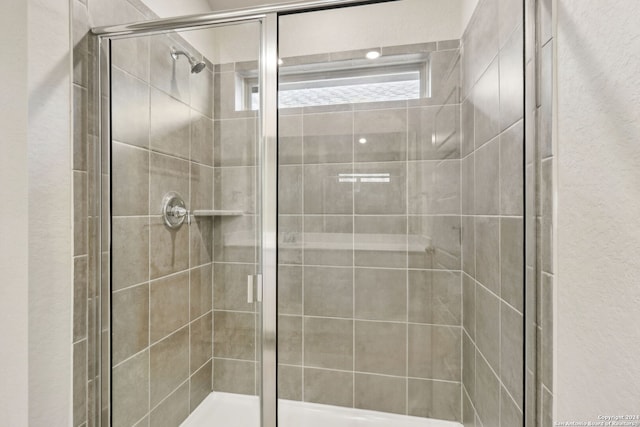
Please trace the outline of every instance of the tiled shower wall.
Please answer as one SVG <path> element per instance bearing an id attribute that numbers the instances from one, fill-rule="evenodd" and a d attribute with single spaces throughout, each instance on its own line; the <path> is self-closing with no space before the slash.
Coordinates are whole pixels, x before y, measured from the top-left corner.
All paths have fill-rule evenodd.
<path id="1" fill-rule="evenodd" d="M 414 100 L 282 109 L 280 113 L 279 264 L 279 385 L 281 398 L 452 420 L 461 419 L 461 291 L 460 212 L 459 41 L 382 48 L 382 55 L 423 52 L 430 53 L 432 76 L 432 97 Z M 364 51 L 335 53 L 307 58 L 284 58 L 284 64 L 360 58 Z M 387 174 L 388 182 L 365 179 L 367 174 Z"/>
<path id="2" fill-rule="evenodd" d="M 74 1 L 74 169 L 76 264 L 74 302 L 74 425 L 94 425 L 100 413 L 105 426 L 109 422 L 106 396 L 109 392 L 108 371 L 113 363 L 113 425 L 178 425 L 211 389 L 212 365 L 212 219 L 203 219 L 172 233 L 163 224 L 159 214 L 161 199 L 166 191 L 179 191 L 190 208 L 213 208 L 213 68 L 211 64 L 199 75 L 191 75 L 185 57 L 176 63 L 169 56 L 170 46 L 184 47 L 198 54 L 179 37 L 156 36 L 113 42 L 113 144 L 111 153 L 103 152 L 104 162 L 112 154 L 112 182 L 107 169 L 99 178 L 95 156 L 99 122 L 95 100 L 99 99 L 96 62 L 97 47 L 87 33 L 90 26 L 142 20 L 155 16 L 138 1 Z M 96 342 L 100 305 L 96 273 L 100 263 L 93 255 L 99 247 L 97 221 L 98 193 L 94 183 L 99 180 L 102 184 L 105 206 L 112 188 L 113 292 L 112 296 L 113 332 L 112 362 L 109 358 L 109 318 L 102 319 L 103 355 L 102 373 L 97 371 L 98 346 Z M 109 284 L 108 253 L 102 255 L 103 284 Z M 109 231 L 109 213 L 103 210 L 103 234 Z M 95 401 L 101 378 L 102 403 Z M 106 298 L 102 310 L 109 314 Z M 103 98 L 103 109 L 110 100 Z"/>
<path id="3" fill-rule="evenodd" d="M 523 109 L 523 10 L 521 1 L 501 0 L 481 0 L 463 37 L 462 44 L 463 83 L 461 117 L 462 123 L 462 225 L 463 315 L 463 402 L 465 426 L 522 426 L 523 413 L 524 313 L 524 239 L 523 158 L 524 138 Z"/>
<path id="4" fill-rule="evenodd" d="M 176 425 L 188 415 L 211 390 L 212 364 L 212 219 L 205 218 L 171 231 L 165 224 L 161 216 L 162 199 L 167 192 L 179 192 L 189 209 L 213 209 L 213 78 L 212 65 L 198 74 L 192 74 L 185 58 L 174 61 L 170 55 L 172 46 L 198 54 L 178 37 L 159 35 L 112 41 L 112 98 L 111 195 L 112 287 L 111 304 L 112 326 L 112 425 L 129 426 L 140 421 L 152 425 Z"/>

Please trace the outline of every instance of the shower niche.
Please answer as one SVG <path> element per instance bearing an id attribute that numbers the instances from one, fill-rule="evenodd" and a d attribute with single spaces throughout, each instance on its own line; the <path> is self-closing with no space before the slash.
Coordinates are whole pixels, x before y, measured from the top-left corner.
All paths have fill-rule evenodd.
<path id="1" fill-rule="evenodd" d="M 363 426 L 519 426 L 525 426 L 524 241 L 524 111 L 522 7 L 505 8 L 496 0 L 481 0 L 472 11 L 464 11 L 465 2 L 400 0 L 388 2 L 316 2 L 311 9 L 299 5 L 263 11 L 202 16 L 183 26 L 166 20 L 137 26 L 100 29 L 100 62 L 103 81 L 102 186 L 102 281 L 101 400 L 102 426 L 270 427 Z"/>

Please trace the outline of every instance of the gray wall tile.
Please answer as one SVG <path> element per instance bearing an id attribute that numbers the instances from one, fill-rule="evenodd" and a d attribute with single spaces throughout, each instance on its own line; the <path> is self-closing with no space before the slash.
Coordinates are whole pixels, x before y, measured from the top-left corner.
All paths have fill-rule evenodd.
<path id="1" fill-rule="evenodd" d="M 447 271 L 423 271 L 409 270 L 408 275 L 408 311 L 408 322 L 418 323 L 452 325 L 460 326 L 462 317 L 462 297 L 460 273 Z"/>
<path id="2" fill-rule="evenodd" d="M 136 353 L 146 348 L 149 344 L 149 288 L 148 284 L 144 284 L 120 291 L 113 294 L 111 303 L 112 311 L 112 364 L 115 365 L 130 357 Z"/>
<path id="3" fill-rule="evenodd" d="M 231 393 L 255 395 L 255 371 L 256 363 L 252 361 L 247 361 L 223 359 L 214 358 L 213 390 Z"/>
<path id="4" fill-rule="evenodd" d="M 374 215 L 378 214 L 393 215 L 402 214 L 406 213 L 406 168 L 403 163 L 393 162 L 388 163 L 368 163 L 356 164 L 354 171 L 357 174 L 362 174 L 371 175 L 368 177 L 360 177 L 354 185 L 354 210 L 355 214 L 361 214 Z M 375 181 L 370 179 L 373 178 L 382 178 L 382 181 Z M 384 174 L 383 176 L 372 174 Z"/>
<path id="5" fill-rule="evenodd" d="M 460 383 L 455 383 L 413 379 L 408 379 L 408 415 L 430 418 L 439 420 L 460 421 L 461 413 L 460 414 L 461 401 Z"/>
<path id="6" fill-rule="evenodd" d="M 293 365 L 302 365 L 302 342 L 303 338 L 302 329 L 302 316 L 279 316 L 278 321 L 278 362 Z"/>
<path id="7" fill-rule="evenodd" d="M 354 375 L 350 372 L 333 371 L 320 369 L 316 369 L 304 368 L 304 391 L 305 401 L 310 402 L 330 405 L 352 407 L 353 403 Z"/>
<path id="8" fill-rule="evenodd" d="M 169 229 L 164 223 L 163 217 L 151 217 L 150 222 L 150 270 L 151 278 L 153 279 L 184 270 L 188 268 L 189 260 L 189 231 L 187 227 L 182 227 L 176 230 Z"/>
<path id="9" fill-rule="evenodd" d="M 352 268 L 310 267 L 304 267 L 304 315 L 328 317 L 337 317 L 348 318 L 353 317 L 353 300 L 354 290 L 353 279 L 354 273 Z"/>
<path id="10" fill-rule="evenodd" d="M 211 393 L 211 383 L 213 362 L 210 360 L 195 373 L 196 374 L 191 375 L 191 380 L 189 384 L 189 400 L 191 412 L 198 407 L 203 400 Z"/>
<path id="11" fill-rule="evenodd" d="M 407 270 L 356 268 L 355 273 L 355 310 L 354 314 L 356 318 L 370 320 L 406 321 L 407 315 Z"/>
<path id="12" fill-rule="evenodd" d="M 211 310 L 212 308 L 212 265 L 208 264 L 191 270 L 189 278 L 190 282 L 190 292 L 189 296 L 190 310 L 190 319 L 194 319 Z"/>
<path id="13" fill-rule="evenodd" d="M 150 360 L 149 364 L 150 374 L 150 403 L 153 407 L 167 396 L 179 385 L 189 377 L 189 328 L 185 327 L 161 341 L 150 347 Z"/>
<path id="14" fill-rule="evenodd" d="M 213 323 L 212 314 L 211 312 L 190 323 L 190 371 L 192 374 L 196 371 L 201 369 L 212 357 L 212 329 Z"/>
<path id="15" fill-rule="evenodd" d="M 407 109 L 396 109 L 394 110 L 375 110 L 354 112 L 354 145 L 355 157 L 354 161 L 359 162 L 400 161 L 407 159 Z M 364 139 L 365 143 L 360 142 Z"/>
<path id="16" fill-rule="evenodd" d="M 135 148 L 129 145 L 113 142 L 112 145 L 112 188 L 111 186 L 112 215 L 119 216 L 147 215 L 149 211 L 149 173 L 150 169 L 149 160 L 149 152 L 145 150 Z"/>
<path id="17" fill-rule="evenodd" d="M 184 272 L 154 281 L 150 282 L 149 305 L 149 328 L 150 340 L 153 343 L 163 338 L 189 323 L 189 272 Z"/>
<path id="18" fill-rule="evenodd" d="M 214 356 L 225 358 L 245 360 L 255 360 L 255 313 L 247 313 L 214 311 Z"/>
<path id="19" fill-rule="evenodd" d="M 144 82 L 115 68 L 112 71 L 112 115 L 111 119 L 112 139 L 118 141 L 142 147 L 149 147 L 149 86 Z"/>
<path id="20" fill-rule="evenodd" d="M 340 112 L 336 113 L 316 114 L 304 115 L 303 131 L 304 159 L 306 164 L 329 163 L 344 163 L 353 161 L 353 113 L 349 112 Z"/>
<path id="21" fill-rule="evenodd" d="M 150 100 L 150 121 L 149 125 L 150 145 L 153 150 L 187 159 L 190 157 L 190 108 L 185 104 L 158 90 L 152 88 Z"/>
<path id="22" fill-rule="evenodd" d="M 123 218 L 113 217 L 112 222 L 112 286 L 113 290 L 121 289 L 131 285 L 146 282 L 149 278 L 149 219 L 145 217 L 139 218 Z"/>
<path id="23" fill-rule="evenodd" d="M 408 160 L 420 160 L 453 159 L 460 158 L 461 147 L 460 114 L 460 107 L 457 105 L 435 106 L 408 109 Z"/>
<path id="24" fill-rule="evenodd" d="M 362 374 L 355 374 L 355 396 L 354 407 L 361 409 L 365 409 L 404 414 L 406 410 L 406 396 L 407 378 L 402 378 L 376 375 Z"/>
<path id="25" fill-rule="evenodd" d="M 408 329 L 408 373 L 410 377 L 457 381 L 461 381 L 461 350 L 460 346 L 461 338 L 460 327 L 409 324 Z"/>
<path id="26" fill-rule="evenodd" d="M 354 258 L 354 265 L 359 266 L 403 268 L 407 266 L 407 218 L 403 216 L 355 216 L 354 243 L 355 247 Z"/>
<path id="27" fill-rule="evenodd" d="M 149 350 L 138 354 L 112 370 L 112 422 L 113 426 L 130 426 L 143 417 L 149 410 Z"/>
<path id="28" fill-rule="evenodd" d="M 150 425 L 161 427 L 172 427 L 180 424 L 186 419 L 189 414 L 189 383 L 184 383 L 155 408 L 150 412 Z"/>
<path id="29" fill-rule="evenodd" d="M 256 165 L 256 142 L 257 122 L 255 118 L 240 118 L 238 119 L 214 120 L 214 152 L 215 166 L 251 166 Z"/>
<path id="30" fill-rule="evenodd" d="M 353 320 L 346 320 L 306 317 L 304 320 L 304 366 L 346 370 L 353 368 Z"/>
<path id="31" fill-rule="evenodd" d="M 406 355 L 407 342 L 406 325 L 399 323 L 375 322 L 355 321 L 355 372 L 367 372 L 400 376 L 404 376 L 406 372 Z"/>

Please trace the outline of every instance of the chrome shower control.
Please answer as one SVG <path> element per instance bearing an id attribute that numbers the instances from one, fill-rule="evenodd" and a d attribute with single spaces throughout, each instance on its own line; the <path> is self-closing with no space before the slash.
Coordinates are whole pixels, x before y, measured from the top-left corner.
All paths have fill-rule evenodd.
<path id="1" fill-rule="evenodd" d="M 180 227 L 188 217 L 188 211 L 182 198 L 177 192 L 169 192 L 164 196 L 162 204 L 162 212 L 164 221 L 167 226 L 172 229 L 176 229 Z"/>

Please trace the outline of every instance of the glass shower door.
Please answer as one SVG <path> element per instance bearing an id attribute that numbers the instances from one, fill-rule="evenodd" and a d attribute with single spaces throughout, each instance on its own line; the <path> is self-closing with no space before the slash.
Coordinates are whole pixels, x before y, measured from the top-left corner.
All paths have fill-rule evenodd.
<path id="1" fill-rule="evenodd" d="M 247 405 L 234 422 L 255 426 L 260 425 L 260 365 L 261 333 L 258 276 L 261 272 L 260 157 L 260 56 L 261 22 L 253 22 L 186 31 L 110 39 L 111 125 L 109 177 L 105 175 L 105 187 L 110 189 L 111 271 L 109 295 L 111 302 L 110 331 L 110 359 L 102 361 L 110 368 L 111 425 L 116 426 L 208 426 L 229 425 L 224 408 L 238 396 L 246 396 Z"/>

